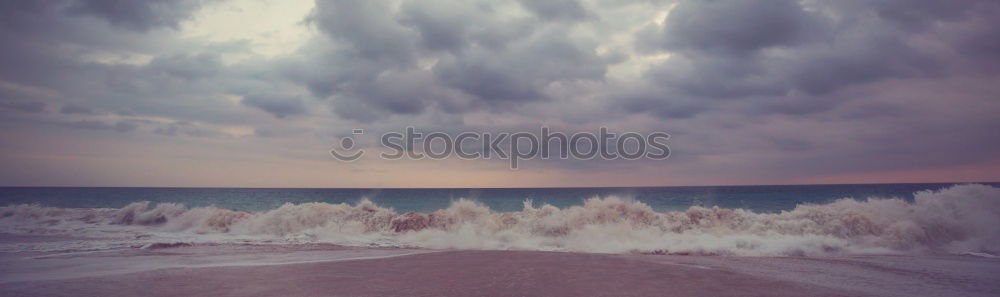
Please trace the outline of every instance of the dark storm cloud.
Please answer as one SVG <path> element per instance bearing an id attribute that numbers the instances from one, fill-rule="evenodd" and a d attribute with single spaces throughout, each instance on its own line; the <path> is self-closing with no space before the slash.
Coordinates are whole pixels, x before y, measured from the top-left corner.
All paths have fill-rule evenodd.
<path id="1" fill-rule="evenodd" d="M 540 123 L 570 126 L 565 130 L 589 130 L 598 125 L 619 125 L 640 130 L 666 130 L 676 136 L 677 167 L 708 176 L 722 171 L 756 176 L 755 169 L 765 169 L 776 177 L 794 175 L 958 165 L 996 158 L 994 134 L 997 90 L 992 87 L 1000 70 L 1000 3 L 993 1 L 879 0 L 719 0 L 651 1 L 320 0 L 303 22 L 315 35 L 296 51 L 276 56 L 256 55 L 253 40 L 215 41 L 178 33 L 206 1 L 53 1 L 0 1 L 0 118 L 0 125 L 17 127 L 43 122 L 64 130 L 71 127 L 118 137 L 160 136 L 236 138 L 231 135 L 277 137 L 298 144 L 343 133 L 342 126 L 418 126 L 431 131 L 530 129 Z M 920 132 L 933 133 L 934 144 L 921 146 Z"/>
<path id="2" fill-rule="evenodd" d="M 110 65 L 95 63 L 87 63 L 76 65 L 81 68 L 77 74 L 71 73 L 61 74 L 55 78 L 59 84 L 54 86 L 63 93 L 72 94 L 75 100 L 86 100 L 91 108 L 138 116 L 148 116 L 167 117 L 181 120 L 200 121 L 219 123 L 238 123 L 248 121 L 238 114 L 238 110 L 232 108 L 233 104 L 225 100 L 222 96 L 238 91 L 246 84 L 252 84 L 256 79 L 246 77 L 251 74 L 230 74 L 224 77 L 215 77 L 220 70 L 211 64 L 194 66 L 199 63 L 199 58 L 179 58 L 167 55 L 163 58 L 175 61 L 162 64 L 156 60 L 144 65 Z M 190 62 L 191 67 L 178 67 Z"/>
<path id="3" fill-rule="evenodd" d="M 513 110 L 527 103 L 553 101 L 548 89 L 552 84 L 582 81 L 603 82 L 609 66 L 621 61 L 595 54 L 597 41 L 572 36 L 573 23 L 551 24 L 552 20 L 578 20 L 587 15 L 586 5 L 576 1 L 545 2 L 528 1 L 516 3 L 535 17 L 498 17 L 498 3 L 473 3 L 401 1 L 396 10 L 385 1 L 320 1 L 311 19 L 333 42 L 313 46 L 308 56 L 320 58 L 291 67 L 290 78 L 305 83 L 318 98 L 331 98 L 334 112 L 346 118 L 369 120 L 395 114 L 419 114 L 432 107 L 454 113 L 485 108 L 498 111 Z M 605 96 L 610 104 L 620 103 L 625 110 L 684 117 L 708 110 L 706 100 L 743 98 L 766 101 L 771 96 L 820 96 L 849 87 L 887 79 L 940 75 L 949 59 L 913 41 L 928 34 L 932 23 L 961 21 L 975 5 L 970 1 L 945 5 L 938 2 L 802 2 L 785 0 L 777 1 L 681 1 L 660 25 L 650 25 L 636 34 L 636 49 L 641 53 L 669 52 L 674 56 L 644 73 L 645 87 L 638 90 L 609 84 L 608 89 L 623 91 Z M 776 110 L 813 112 L 837 105 L 824 103 Z M 432 63 L 430 80 L 423 73 L 421 61 Z M 420 86 L 407 84 L 419 76 Z M 395 90 L 413 90 L 409 95 Z"/>
<path id="4" fill-rule="evenodd" d="M 313 96 L 328 101 L 332 111 L 343 118 L 368 121 L 393 115 L 420 115 L 432 110 L 459 113 L 478 110 L 513 111 L 529 103 L 567 101 L 564 96 L 583 93 L 572 90 L 553 91 L 582 81 L 604 85 L 603 103 L 632 112 L 646 112 L 667 117 L 689 117 L 706 110 L 714 99 L 745 99 L 772 102 L 771 97 L 819 97 L 850 87 L 888 79 L 946 75 L 957 63 L 974 56 L 995 57 L 997 31 L 986 11 L 996 6 L 984 1 L 732 1 L 679 1 L 659 26 L 651 23 L 634 35 L 636 55 L 670 53 L 671 57 L 658 64 L 650 64 L 639 82 L 607 81 L 608 67 L 635 58 L 616 50 L 599 55 L 597 49 L 608 37 L 580 34 L 586 26 L 608 26 L 600 10 L 639 3 L 561 1 L 319 1 L 307 21 L 323 34 L 293 57 L 249 67 L 223 65 L 219 53 L 244 50 L 249 44 L 228 44 L 227 48 L 155 51 L 146 65 L 104 65 L 81 60 L 81 53 L 113 47 L 140 48 L 154 40 L 152 28 L 175 28 L 206 1 L 12 1 L 4 2 L 2 38 L 5 42 L 0 79 L 20 84 L 48 88 L 83 98 L 90 108 L 200 120 L 227 119 L 211 115 L 225 112 L 223 104 L 205 110 L 205 97 L 220 94 L 266 94 L 271 81 L 287 79 L 307 87 Z M 303 100 L 270 100 L 281 95 L 245 99 L 243 103 L 282 118 L 304 112 Z M 817 112 L 837 104 L 802 104 L 797 108 L 774 108 L 778 112 Z M 978 18 L 984 18 L 967 30 L 945 27 Z M 669 3 L 649 3 L 653 9 L 666 9 Z M 941 46 L 948 47 L 959 55 L 942 54 Z M 508 13 L 512 9 L 521 9 L 528 15 Z M 961 67 L 972 68 L 981 63 L 968 63 Z M 927 40 L 943 44 L 926 46 Z"/>
<path id="5" fill-rule="evenodd" d="M 224 124 L 248 124 L 260 118 L 247 115 L 251 110 L 236 108 L 225 96 L 252 93 L 284 91 L 274 67 L 252 59 L 240 64 L 223 65 L 221 55 L 248 51 L 248 42 L 207 43 L 177 37 L 177 23 L 189 17 L 204 1 L 182 1 L 110 3 L 62 1 L 4 1 L 2 13 L 5 17 L 0 23 L 0 40 L 5 45 L 0 53 L 0 94 L 21 101 L 41 101 L 57 106 L 80 105 L 89 109 L 136 117 L 160 117 L 174 120 Z M 79 108 L 65 107 L 63 114 L 86 115 Z M 120 13 L 141 12 L 142 22 Z M 152 30 L 160 26 L 167 30 Z"/>
<path id="6" fill-rule="evenodd" d="M 810 97 L 827 94 L 848 87 L 872 83 L 891 78 L 927 77 L 943 75 L 947 68 L 968 57 L 947 55 L 927 44 L 929 39 L 958 51 L 966 50 L 969 46 L 951 42 L 933 30 L 933 25 L 946 25 L 950 22 L 964 22 L 979 7 L 997 6 L 986 1 L 821 1 L 814 2 L 782 1 L 681 1 L 670 13 L 661 25 L 651 25 L 636 34 L 636 49 L 648 52 L 671 52 L 673 56 L 644 74 L 658 88 L 645 97 L 659 97 L 665 106 L 671 104 L 671 96 L 661 96 L 662 92 L 704 100 L 727 98 L 758 99 L 779 96 L 791 96 L 806 100 Z M 624 104 L 635 106 L 643 101 L 625 100 Z M 819 108 L 799 108 L 817 112 Z M 816 106 L 834 107 L 835 103 Z"/>
<path id="7" fill-rule="evenodd" d="M 477 47 L 463 52 L 457 56 L 445 56 L 434 68 L 434 73 L 442 84 L 457 89 L 486 101 L 530 101 L 544 99 L 543 88 L 550 84 L 559 81 L 588 80 L 602 80 L 606 70 L 607 62 L 595 54 L 593 48 L 575 42 L 566 37 L 566 32 L 554 28 L 554 30 L 537 32 L 528 38 L 510 44 L 503 48 L 493 48 Z"/>
<path id="8" fill-rule="evenodd" d="M 425 48 L 431 50 L 440 50 L 457 51 L 461 49 L 467 44 L 468 32 L 470 27 L 466 25 L 475 17 L 468 7 L 453 5 L 447 1 L 431 0 L 418 2 L 407 2 L 402 5 L 398 20 L 402 25 L 414 28 L 420 35 L 420 44 Z"/>
<path id="9" fill-rule="evenodd" d="M 82 114 L 86 115 L 95 114 L 95 113 L 92 109 L 82 106 L 71 104 L 65 105 L 60 109 L 60 113 L 65 114 Z"/>
<path id="10" fill-rule="evenodd" d="M 39 113 L 45 111 L 46 104 L 41 102 L 0 102 L 0 107 L 8 109 L 31 113 Z"/>
<path id="11" fill-rule="evenodd" d="M 501 3 L 456 1 L 403 1 L 396 12 L 384 1 L 319 1 L 311 20 L 332 41 L 328 44 L 317 43 L 305 50 L 320 60 L 303 61 L 290 67 L 289 78 L 304 82 L 317 97 L 333 98 L 332 107 L 337 114 L 350 119 L 369 120 L 395 114 L 417 114 L 432 107 L 449 112 L 460 112 L 485 108 L 509 110 L 524 102 L 545 101 L 551 99 L 544 89 L 554 83 L 584 80 L 601 81 L 611 60 L 595 54 L 596 40 L 574 39 L 566 25 L 545 23 L 546 19 L 583 17 L 586 13 L 579 3 L 570 1 L 547 4 L 519 4 L 536 16 L 501 17 Z M 420 63 L 433 62 L 429 70 Z"/>
<path id="12" fill-rule="evenodd" d="M 641 48 L 662 48 L 677 52 L 710 53 L 741 56 L 753 53 L 764 48 L 793 45 L 824 33 L 825 20 L 820 15 L 808 12 L 796 1 L 786 0 L 717 0 L 713 1 L 683 1 L 672 10 L 662 26 L 658 28 L 654 26 L 646 29 L 639 40 Z"/>
<path id="13" fill-rule="evenodd" d="M 368 100 L 370 106 L 400 114 L 415 114 L 423 111 L 427 102 L 445 94 L 435 94 L 436 90 L 433 82 L 429 75 L 419 72 L 406 72 L 402 73 L 388 73 L 372 80 L 359 82 L 352 92 L 343 96 L 354 96 L 355 100 Z M 351 114 L 341 114 L 347 118 L 351 118 Z"/>
<path id="14" fill-rule="evenodd" d="M 543 1 L 519 0 L 520 4 L 537 15 L 540 18 L 547 20 L 578 20 L 586 18 L 589 13 L 583 5 L 579 1 L 573 0 L 559 0 Z"/>
<path id="15" fill-rule="evenodd" d="M 146 68 L 151 72 L 162 73 L 186 79 L 200 79 L 218 73 L 222 68 L 219 55 L 215 53 L 201 53 L 193 55 L 187 54 L 177 54 L 157 57 L 151 61 Z"/>
<path id="16" fill-rule="evenodd" d="M 379 61 L 386 61 L 396 65 L 407 65 L 414 60 L 413 33 L 401 26 L 387 12 L 391 11 L 386 1 L 346 0 L 336 1 L 318 1 L 313 19 L 321 30 L 335 39 L 346 43 L 351 47 L 345 50 L 362 58 Z"/>
<path id="17" fill-rule="evenodd" d="M 292 116 L 306 113 L 306 110 L 301 98 L 295 97 L 276 97 L 251 95 L 249 96 L 245 96 L 241 101 L 242 104 L 249 106 L 258 108 L 271 114 L 278 118 L 283 118 L 287 116 Z"/>
<path id="18" fill-rule="evenodd" d="M 139 93 L 121 96 L 127 98 L 125 102 L 114 102 L 115 107 L 131 106 L 148 96 L 138 89 L 152 89 L 160 86 L 148 77 L 159 72 L 187 76 L 205 73 L 205 68 L 213 65 L 209 59 L 186 61 L 176 56 L 166 56 L 155 59 L 156 63 L 144 66 L 120 65 L 106 65 L 87 60 L 87 56 L 110 50 L 127 51 L 145 50 L 167 38 L 160 35 L 141 35 L 106 25 L 72 11 L 87 5 L 96 5 L 92 9 L 119 7 L 129 12 L 145 5 L 156 7 L 144 13 L 143 17 L 154 17 L 150 13 L 163 13 L 167 19 L 178 20 L 192 11 L 187 3 L 183 8 L 174 4 L 124 1 L 120 5 L 96 1 L 79 2 L 71 1 L 3 1 L 3 19 L 0 28 L 0 39 L 5 46 L 0 54 L 0 80 L 19 85 L 21 89 L 42 89 L 49 93 L 66 94 L 84 100 L 109 100 L 115 90 L 131 88 Z M 180 9 L 172 12 L 171 7 Z"/>
<path id="19" fill-rule="evenodd" d="M 169 27 L 176 28 L 181 20 L 186 19 L 189 15 L 203 4 L 207 0 L 144 0 L 140 1 L 124 0 L 77 0 L 68 2 L 68 10 L 73 13 L 94 16 L 105 20 L 116 26 L 120 26 L 132 30 L 145 31 L 158 27 Z"/>
<path id="20" fill-rule="evenodd" d="M 942 1 L 925 0 L 863 0 L 859 1 L 828 1 L 820 3 L 820 6 L 829 7 L 846 14 L 842 16 L 852 17 L 845 13 L 851 13 L 855 16 L 875 13 L 879 18 L 898 24 L 900 30 L 921 30 L 938 21 L 955 21 L 967 17 L 970 9 L 979 8 L 980 4 L 990 1 L 970 0 Z"/>
<path id="21" fill-rule="evenodd" d="M 67 126 L 74 128 L 94 130 L 104 130 L 115 131 L 121 133 L 129 132 L 138 128 L 138 124 L 130 121 L 121 121 L 110 123 L 94 120 L 83 120 L 64 124 Z"/>
<path id="22" fill-rule="evenodd" d="M 689 118 L 708 109 L 706 104 L 698 99 L 681 94 L 668 92 L 662 90 L 650 89 L 644 89 L 644 90 L 636 92 L 622 94 L 612 100 L 619 102 L 626 111 L 633 113 L 648 113 L 663 118 L 680 119 Z"/>

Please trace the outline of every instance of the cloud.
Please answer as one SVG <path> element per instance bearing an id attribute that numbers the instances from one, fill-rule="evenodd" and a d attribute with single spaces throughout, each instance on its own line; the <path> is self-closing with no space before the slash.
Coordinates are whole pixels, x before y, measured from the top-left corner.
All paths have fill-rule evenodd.
<path id="1" fill-rule="evenodd" d="M 118 0 L 78 0 L 69 2 L 68 10 L 74 14 L 89 15 L 103 19 L 116 26 L 120 26 L 131 30 L 144 31 L 159 27 L 177 28 L 180 22 L 188 17 L 206 1 L 198 0 L 150 0 L 140 1 Z"/>
<path id="2" fill-rule="evenodd" d="M 991 86 L 1000 72 L 1000 5 L 994 1 L 874 0 L 842 1 L 748 0 L 680 1 L 362 0 L 320 0 L 297 24 L 309 41 L 261 55 L 254 48 L 260 40 L 223 38 L 225 32 L 185 32 L 190 18 L 214 11 L 216 1 L 55 1 L 0 1 L 0 108 L 6 110 L 0 122 L 7 132 L 22 129 L 40 137 L 65 138 L 67 126 L 94 131 L 125 131 L 115 138 L 141 144 L 168 136 L 192 136 L 175 139 L 182 146 L 215 139 L 259 145 L 263 155 L 305 157 L 351 127 L 388 131 L 407 126 L 444 131 L 523 129 L 540 125 L 562 126 L 566 131 L 591 130 L 600 125 L 640 131 L 666 130 L 675 136 L 677 156 L 669 164 L 686 173 L 781 178 L 889 168 L 897 169 L 964 164 L 997 158 L 996 153 L 970 146 L 988 147 L 998 142 L 988 131 L 999 108 L 992 101 L 1000 92 Z M 897 135 L 913 135 L 933 130 L 933 140 L 955 144 L 954 148 L 927 145 Z M 280 136 L 296 148 L 266 146 L 266 138 Z M 551 161 L 554 168 L 576 168 L 581 165 Z M 951 156 L 926 160 L 933 152 Z M 51 105 L 59 112 L 43 112 Z"/>
<path id="3" fill-rule="evenodd" d="M 718 0 L 714 1 L 681 1 L 670 13 L 661 26 L 652 25 L 641 32 L 640 48 L 659 48 L 677 52 L 683 52 L 701 54 L 707 53 L 742 56 L 751 54 L 766 48 L 791 46 L 825 33 L 826 18 L 820 14 L 807 12 L 799 2 L 791 0 Z"/>
<path id="4" fill-rule="evenodd" d="M 45 111 L 46 104 L 41 102 L 0 102 L 0 107 L 24 112 L 33 113 L 39 113 Z"/>
<path id="5" fill-rule="evenodd" d="M 540 18 L 546 20 L 580 20 L 586 18 L 589 13 L 580 1 L 570 0 L 537 1 L 525 0 L 519 0 L 520 4 L 535 14 Z"/>
<path id="6" fill-rule="evenodd" d="M 410 1 L 403 4 L 397 18 L 400 25 L 413 28 L 419 35 L 419 44 L 429 50 L 444 50 L 456 52 L 462 49 L 467 45 L 470 32 L 473 27 L 468 26 L 479 14 L 476 7 L 465 2 L 459 2 L 444 0 L 430 0 L 419 2 Z"/>
<path id="7" fill-rule="evenodd" d="M 60 109 L 60 113 L 65 114 L 78 114 L 91 115 L 96 113 L 89 108 L 72 104 L 68 104 L 70 105 L 65 105 Z"/>
<path id="8" fill-rule="evenodd" d="M 553 83 L 563 81 L 588 80 L 602 80 L 608 64 L 587 45 L 576 42 L 566 37 L 566 32 L 559 29 L 536 32 L 530 36 L 499 48 L 474 47 L 457 56 L 445 56 L 433 69 L 438 81 L 446 86 L 457 89 L 486 101 L 532 101 L 545 99 L 544 88 Z"/>
<path id="9" fill-rule="evenodd" d="M 67 7 L 76 2 L 62 1 L 4 1 L 2 11 L 5 21 L 0 27 L 0 43 L 6 44 L 0 55 L 0 81 L 27 90 L 43 90 L 38 92 L 15 92 L 23 100 L 38 100 L 60 105 L 81 103 L 92 109 L 149 116 L 161 116 L 204 121 L 238 121 L 239 117 L 231 115 L 221 97 L 232 84 L 206 80 L 207 77 L 222 71 L 216 53 L 194 50 L 173 32 L 163 31 L 135 32 L 129 29 L 113 26 L 73 11 Z M 153 61 L 120 62 L 119 57 L 149 57 Z M 225 80 L 238 81 L 240 76 L 230 76 Z M 171 5 L 167 5 L 155 10 L 160 11 Z"/>
<path id="10" fill-rule="evenodd" d="M 109 130 L 123 133 L 132 131 L 138 128 L 138 124 L 131 121 L 120 121 L 112 123 L 107 123 L 103 121 L 91 120 L 82 120 L 68 123 L 64 125 L 74 128 L 94 130 Z"/>
<path id="11" fill-rule="evenodd" d="M 287 116 L 301 115 L 307 112 L 301 99 L 297 97 L 273 97 L 252 95 L 250 96 L 245 96 L 241 101 L 242 104 L 253 107 L 258 108 L 271 114 L 278 118 L 283 118 Z"/>
<path id="12" fill-rule="evenodd" d="M 561 18 L 584 14 L 582 5 L 573 1 L 527 7 L 519 2 L 479 2 L 436 0 L 432 2 L 418 1 L 400 1 L 396 10 L 392 1 L 319 1 L 311 20 L 328 39 L 315 41 L 301 52 L 305 56 L 300 60 L 291 60 L 285 68 L 289 79 L 304 83 L 315 97 L 332 99 L 331 106 L 335 113 L 346 118 L 365 121 L 396 115 L 411 115 L 431 110 L 458 113 L 480 110 L 511 111 L 526 103 L 552 100 L 548 89 L 555 84 L 575 83 L 581 81 L 603 81 L 608 65 L 614 60 L 596 54 L 597 41 L 588 36 L 572 36 L 573 25 L 545 22 L 550 18 Z M 532 15 L 507 15 L 523 9 L 533 10 Z M 560 8 L 568 9 L 568 15 L 556 12 Z"/>
<path id="13" fill-rule="evenodd" d="M 947 36 L 937 32 L 933 22 L 945 27 L 952 22 L 967 22 L 976 6 L 994 6 L 982 1 L 939 2 L 935 1 L 860 1 L 856 2 L 834 1 L 803 2 L 795 1 L 680 1 L 660 25 L 652 24 L 636 33 L 636 50 L 647 53 L 670 53 L 669 58 L 647 70 L 643 76 L 653 88 L 646 90 L 646 95 L 632 96 L 646 99 L 622 101 L 629 110 L 646 110 L 659 115 L 679 114 L 649 107 L 677 105 L 675 98 L 707 104 L 718 99 L 735 99 L 767 101 L 782 97 L 796 99 L 791 101 L 816 103 L 810 108 L 774 108 L 777 113 L 793 110 L 815 112 L 838 105 L 809 99 L 843 90 L 889 79 L 929 77 L 944 75 L 945 70 L 962 64 L 967 57 L 950 55 L 945 48 L 962 51 L 968 46 L 947 41 Z M 831 100 L 845 101 L 856 98 L 827 98 Z"/>
<path id="14" fill-rule="evenodd" d="M 337 40 L 349 45 L 344 51 L 361 58 L 398 65 L 405 65 L 413 62 L 413 33 L 403 27 L 386 12 L 392 11 L 388 1 L 340 0 L 335 1 L 318 1 L 312 19 L 322 31 Z"/>
<path id="15" fill-rule="evenodd" d="M 146 67 L 150 72 L 166 74 L 186 79 L 201 79 L 218 73 L 222 67 L 220 56 L 215 53 L 200 53 L 195 55 L 185 54 L 178 54 L 155 57 Z"/>
<path id="16" fill-rule="evenodd" d="M 178 122 L 162 124 L 157 125 L 152 131 L 154 134 L 173 137 L 179 136 L 183 136 L 203 138 L 224 138 L 230 136 L 227 134 L 214 128 L 202 126 L 191 122 L 185 122 Z"/>

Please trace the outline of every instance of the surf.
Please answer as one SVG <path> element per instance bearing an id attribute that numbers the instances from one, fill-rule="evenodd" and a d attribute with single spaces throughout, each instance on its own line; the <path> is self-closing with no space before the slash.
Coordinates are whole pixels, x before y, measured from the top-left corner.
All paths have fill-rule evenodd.
<path id="1" fill-rule="evenodd" d="M 799 204 L 794 209 L 773 213 L 758 213 L 747 209 L 693 206 L 683 211 L 656 211 L 647 204 L 624 197 L 594 197 L 579 205 L 560 208 L 547 204 L 537 205 L 526 199 L 520 211 L 499 212 L 473 200 L 459 198 L 446 208 L 431 212 L 399 212 L 364 199 L 356 203 L 287 203 L 277 208 L 264 211 L 240 211 L 214 207 L 189 208 L 175 203 L 134 202 L 122 208 L 56 208 L 31 204 L 0 207 L 0 232 L 14 234 L 70 234 L 138 241 L 144 246 L 162 240 L 202 243 L 261 242 L 290 244 L 303 243 L 327 243 L 356 246 L 389 246 L 440 249 L 522 250 L 586 252 L 766 256 L 822 256 L 826 255 L 950 253 L 997 255 L 1000 250 L 1000 188 L 977 184 L 955 185 L 941 190 L 916 192 L 912 201 L 896 198 L 841 199 L 825 204 Z"/>

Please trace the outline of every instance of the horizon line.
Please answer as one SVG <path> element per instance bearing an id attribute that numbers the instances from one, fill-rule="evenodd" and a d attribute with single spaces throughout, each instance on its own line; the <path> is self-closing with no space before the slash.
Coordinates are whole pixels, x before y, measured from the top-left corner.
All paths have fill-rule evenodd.
<path id="1" fill-rule="evenodd" d="M 587 188 L 665 188 L 696 187 L 755 187 L 778 186 L 824 186 L 847 185 L 897 185 L 920 184 L 996 184 L 1000 181 L 942 181 L 940 182 L 909 182 L 887 183 L 824 183 L 802 184 L 734 184 L 712 185 L 646 185 L 624 186 L 542 186 L 520 187 L 278 187 L 228 186 L 83 186 L 61 185 L 0 185 L 0 188 L 153 188 L 176 189 L 341 189 L 345 190 L 360 189 L 383 189 L 418 190 L 422 189 L 431 190 L 464 189 L 564 189 Z"/>

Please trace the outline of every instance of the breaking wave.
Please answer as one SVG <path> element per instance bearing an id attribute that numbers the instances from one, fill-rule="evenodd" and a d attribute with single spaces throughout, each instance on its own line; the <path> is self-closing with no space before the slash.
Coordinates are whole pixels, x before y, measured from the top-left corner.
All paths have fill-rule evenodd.
<path id="1" fill-rule="evenodd" d="M 211 242 L 238 239 L 285 243 L 330 243 L 348 245 L 403 246 L 433 248 L 538 250 L 768 256 L 779 255 L 811 256 L 816 255 L 884 253 L 983 253 L 995 255 L 1000 251 L 1000 188 L 973 184 L 916 193 L 913 202 L 895 198 L 843 199 L 827 204 L 803 204 L 781 213 L 756 213 L 742 209 L 691 207 L 685 211 L 658 212 L 641 202 L 614 197 L 588 199 L 584 204 L 560 209 L 550 205 L 535 207 L 528 200 L 519 212 L 496 212 L 471 200 L 458 200 L 449 207 L 430 213 L 398 213 L 365 200 L 354 205 L 321 203 L 287 204 L 269 211 L 246 212 L 210 207 L 188 208 L 178 204 L 138 202 L 119 209 L 80 209 L 19 205 L 0 208 L 0 233 L 41 234 L 83 234 L 100 237 L 110 234 L 129 234 L 128 239 L 168 237 Z M 165 247 L 146 244 L 140 246 Z"/>

